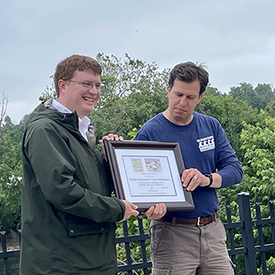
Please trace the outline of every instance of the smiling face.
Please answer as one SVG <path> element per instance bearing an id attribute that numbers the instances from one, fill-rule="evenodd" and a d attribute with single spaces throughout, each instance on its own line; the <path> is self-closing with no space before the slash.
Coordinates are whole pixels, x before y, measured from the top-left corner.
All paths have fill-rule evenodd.
<path id="1" fill-rule="evenodd" d="M 72 78 L 67 81 L 60 79 L 58 82 L 58 86 L 60 91 L 58 99 L 58 102 L 65 106 L 72 112 L 76 111 L 79 117 L 82 118 L 90 114 L 93 110 L 97 103 L 99 99 L 101 94 L 100 87 L 101 80 L 100 79 L 100 75 L 95 73 L 90 70 L 85 71 L 75 71 Z M 92 84 L 88 87 L 83 87 L 87 85 L 88 83 Z M 80 83 L 85 83 L 84 86 Z"/>
<path id="2" fill-rule="evenodd" d="M 171 88 L 168 86 L 167 90 L 169 99 L 169 105 L 167 109 L 163 113 L 166 118 L 173 123 L 179 125 L 187 125 L 192 121 L 193 117 L 193 113 L 194 109 L 201 99 L 203 94 L 200 95 L 200 81 L 196 80 L 190 83 L 181 81 L 177 79 L 175 79 L 173 87 Z"/>

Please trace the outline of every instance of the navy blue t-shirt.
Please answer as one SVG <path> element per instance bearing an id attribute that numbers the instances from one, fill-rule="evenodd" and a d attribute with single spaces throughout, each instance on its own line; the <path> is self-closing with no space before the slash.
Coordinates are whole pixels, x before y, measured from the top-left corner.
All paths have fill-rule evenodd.
<path id="1" fill-rule="evenodd" d="M 241 165 L 235 154 L 225 133 L 217 119 L 193 111 L 193 120 L 187 125 L 177 125 L 171 122 L 160 113 L 146 122 L 138 132 L 135 138 L 137 140 L 162 141 L 167 142 L 178 142 L 180 146 L 185 168 L 197 168 L 203 174 L 218 172 L 222 178 L 222 188 L 231 186 L 234 184 L 241 182 L 243 173 Z M 204 188 L 198 187 L 192 192 L 195 208 L 193 211 L 169 212 L 168 215 L 178 217 L 191 219 L 203 216 L 213 215 L 219 208 L 217 193 L 216 188 Z"/>

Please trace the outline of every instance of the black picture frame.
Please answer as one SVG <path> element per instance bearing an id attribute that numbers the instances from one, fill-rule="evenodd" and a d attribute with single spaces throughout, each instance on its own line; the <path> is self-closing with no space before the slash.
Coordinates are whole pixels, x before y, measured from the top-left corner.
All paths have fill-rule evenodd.
<path id="1" fill-rule="evenodd" d="M 184 169 L 184 165 L 179 145 L 177 142 L 136 141 L 110 141 L 104 140 L 104 147 L 107 159 L 114 184 L 115 194 L 119 199 L 125 199 L 137 205 L 140 212 L 144 212 L 157 203 L 165 203 L 167 207 L 167 211 L 185 211 L 195 209 L 191 192 L 187 192 L 183 187 L 181 182 L 180 177 Z"/>

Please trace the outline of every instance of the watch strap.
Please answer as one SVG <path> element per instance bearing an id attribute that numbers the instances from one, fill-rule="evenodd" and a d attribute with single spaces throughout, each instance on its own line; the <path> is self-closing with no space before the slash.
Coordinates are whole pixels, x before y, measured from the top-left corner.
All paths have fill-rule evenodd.
<path id="1" fill-rule="evenodd" d="M 213 181 L 213 177 L 211 173 L 209 174 L 204 174 L 204 176 L 209 178 L 210 179 L 210 183 L 207 185 L 203 187 L 210 187 L 212 185 Z"/>

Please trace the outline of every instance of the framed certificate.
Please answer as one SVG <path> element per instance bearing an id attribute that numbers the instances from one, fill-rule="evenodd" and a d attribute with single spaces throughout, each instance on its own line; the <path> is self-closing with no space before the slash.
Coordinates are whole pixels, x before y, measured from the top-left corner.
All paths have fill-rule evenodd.
<path id="1" fill-rule="evenodd" d="M 177 211 L 190 210 L 194 209 L 192 195 L 183 188 L 180 176 L 184 169 L 184 165 L 180 149 L 179 144 L 175 142 L 136 141 L 110 141 L 104 140 L 104 147 L 109 165 L 114 184 L 115 193 L 118 198 L 127 200 L 138 206 L 140 212 L 144 212 L 152 206 L 158 203 L 165 203 L 167 207 L 167 211 Z"/>

